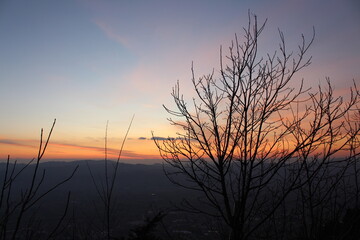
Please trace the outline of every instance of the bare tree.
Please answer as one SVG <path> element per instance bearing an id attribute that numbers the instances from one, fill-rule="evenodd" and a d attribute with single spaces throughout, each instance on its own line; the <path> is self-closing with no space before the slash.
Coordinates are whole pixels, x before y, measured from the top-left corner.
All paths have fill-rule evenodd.
<path id="1" fill-rule="evenodd" d="M 4 176 L 2 178 L 0 193 L 0 239 L 17 239 L 21 238 L 32 239 L 40 236 L 34 237 L 32 232 L 40 229 L 33 229 L 31 225 L 34 219 L 30 210 L 33 210 L 38 202 L 67 182 L 73 177 L 78 168 L 78 166 L 74 168 L 69 176 L 49 187 L 42 187 L 46 181 L 46 169 L 40 170 L 40 163 L 45 153 L 51 137 L 56 121 L 55 119 L 45 142 L 43 138 L 43 129 L 41 129 L 39 148 L 37 157 L 29 161 L 27 164 L 19 166 L 15 160 L 14 164 L 10 162 L 10 156 L 8 156 L 5 166 Z M 49 229 L 46 239 L 52 239 L 56 234 L 67 213 L 70 197 L 70 191 L 66 198 L 64 210 L 58 221 L 52 229 Z M 32 171 L 27 180 L 27 186 L 24 186 L 20 193 L 15 192 L 14 187 L 16 181 L 20 176 L 25 174 L 26 171 Z"/>
<path id="2" fill-rule="evenodd" d="M 286 199 L 296 190 L 304 186 L 322 173 L 324 164 L 332 161 L 336 154 L 340 154 L 359 134 L 359 125 L 352 125 L 352 131 L 347 130 L 350 115 L 358 108 L 360 94 L 355 85 L 350 90 L 350 97 L 346 101 L 340 97 L 335 97 L 330 82 L 325 87 L 320 85 L 315 93 L 301 82 L 298 87 L 291 87 L 296 85 L 292 80 L 295 74 L 310 64 L 311 58 L 305 56 L 314 39 L 315 32 L 309 42 L 302 37 L 296 54 L 287 50 L 283 33 L 279 31 L 280 38 L 279 51 L 262 57 L 259 56 L 258 39 L 267 22 L 259 25 L 256 16 L 249 16 L 249 24 L 244 30 L 243 43 L 236 35 L 226 57 L 220 47 L 220 70 L 196 79 L 192 66 L 192 81 L 196 94 L 190 107 L 180 92 L 179 82 L 175 85 L 172 94 L 177 110 L 172 110 L 164 106 L 165 110 L 174 117 L 169 119 L 170 123 L 184 131 L 177 133 L 179 137 L 165 140 L 154 139 L 162 157 L 169 166 L 164 167 L 165 173 L 172 182 L 186 188 L 200 193 L 199 204 L 185 200 L 185 207 L 188 211 L 204 214 L 222 220 L 229 230 L 228 239 L 240 240 L 264 237 L 271 239 L 271 233 L 265 236 L 261 235 L 264 228 L 278 211 L 281 211 Z"/>
<path id="3" fill-rule="evenodd" d="M 87 162 L 88 169 L 92 179 L 92 181 L 97 193 L 97 195 L 101 201 L 101 210 L 100 208 L 101 216 L 98 218 L 102 219 L 102 225 L 101 232 L 105 233 L 101 237 L 105 239 L 116 239 L 111 232 L 115 229 L 114 216 L 116 216 L 114 210 L 115 205 L 116 207 L 115 187 L 118 176 L 118 170 L 124 145 L 131 127 L 135 115 L 133 115 L 121 145 L 118 156 L 116 161 L 109 161 L 107 152 L 108 150 L 107 144 L 108 122 L 106 126 L 104 144 L 105 142 L 104 151 L 104 172 L 103 179 L 97 179 L 94 175 L 88 163 Z"/>

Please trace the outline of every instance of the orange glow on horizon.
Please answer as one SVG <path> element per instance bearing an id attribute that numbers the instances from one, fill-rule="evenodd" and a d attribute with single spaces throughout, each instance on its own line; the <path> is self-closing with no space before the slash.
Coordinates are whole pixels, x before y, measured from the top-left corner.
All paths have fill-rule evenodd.
<path id="1" fill-rule="evenodd" d="M 97 146 L 93 144 L 69 144 L 57 142 L 50 142 L 43 157 L 44 160 L 48 159 L 71 160 L 97 160 L 105 158 L 105 151 L 104 144 Z M 121 154 L 121 160 L 147 160 L 145 159 L 154 160 L 160 160 L 161 158 L 155 145 L 152 140 L 127 139 Z M 38 143 L 30 140 L 18 140 L 14 141 L 4 141 L 0 142 L 0 159 L 5 160 L 9 154 L 11 159 L 14 160 L 21 159 L 25 160 L 26 159 L 30 160 L 37 157 L 38 151 Z M 120 147 L 116 147 L 112 145 L 108 145 L 107 150 L 107 158 L 110 160 L 116 160 L 119 155 Z M 24 142 L 28 142 L 25 145 Z"/>
<path id="2" fill-rule="evenodd" d="M 73 160 L 103 160 L 105 157 L 105 150 L 104 146 L 67 144 L 56 142 L 52 143 L 50 142 L 44 155 L 43 161 L 52 160 L 72 161 Z M 124 161 L 132 163 L 145 162 L 151 163 L 156 162 L 162 162 L 159 152 L 153 141 L 149 139 L 128 139 L 125 143 L 121 156 L 120 161 Z M 11 161 L 18 160 L 22 162 L 25 162 L 37 157 L 38 151 L 38 143 L 30 140 L 23 140 L 23 143 L 16 141 L 6 143 L 0 139 L 0 160 L 6 160 L 9 154 Z M 119 153 L 119 148 L 109 145 L 107 149 L 107 160 L 117 160 Z M 345 157 L 350 153 L 346 150 L 342 150 L 334 155 L 334 157 Z M 316 152 L 318 153 L 323 150 L 319 148 Z"/>

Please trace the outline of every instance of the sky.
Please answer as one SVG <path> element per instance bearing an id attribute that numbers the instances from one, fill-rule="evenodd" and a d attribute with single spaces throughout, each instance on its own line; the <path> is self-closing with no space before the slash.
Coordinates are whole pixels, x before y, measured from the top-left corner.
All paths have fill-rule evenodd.
<path id="1" fill-rule="evenodd" d="M 289 48 L 294 50 L 301 41 L 301 33 L 309 40 L 315 27 L 316 36 L 309 53 L 312 57 L 312 64 L 297 75 L 310 86 L 324 82 L 326 77 L 330 78 L 337 92 L 341 92 L 351 86 L 353 80 L 360 82 L 360 2 L 356 0 L 226 0 L 222 1 L 208 0 L 185 0 L 179 1 L 167 0 L 102 1 L 88 0 L 0 0 L 0 159 L 30 159 L 36 156 L 42 127 L 46 135 L 56 117 L 56 124 L 45 158 L 49 160 L 102 159 L 104 155 L 104 141 L 107 122 L 107 135 L 109 158 L 116 158 L 130 121 L 134 117 L 122 156 L 123 161 L 138 163 L 148 163 L 159 162 L 160 156 L 151 138 L 153 132 L 156 137 L 176 136 L 176 130 L 167 121 L 168 115 L 162 105 L 174 107 L 171 96 L 172 88 L 178 80 L 185 96 L 191 99 L 191 64 L 193 63 L 196 76 L 201 76 L 219 68 L 219 46 L 227 48 L 236 33 L 241 36 L 243 27 L 247 25 L 249 11 L 257 15 L 259 23 L 268 20 L 260 42 L 262 53 L 272 53 L 278 48 L 279 38 L 278 29 L 282 30 Z"/>

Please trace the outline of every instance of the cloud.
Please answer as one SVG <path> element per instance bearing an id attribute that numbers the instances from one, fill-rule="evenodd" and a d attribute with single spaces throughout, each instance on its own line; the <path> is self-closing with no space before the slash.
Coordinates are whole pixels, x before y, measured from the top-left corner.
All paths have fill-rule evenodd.
<path id="1" fill-rule="evenodd" d="M 0 143 L 3 144 L 17 145 L 17 143 L 15 141 L 6 139 L 0 139 Z"/>
<path id="2" fill-rule="evenodd" d="M 150 139 L 148 140 L 152 140 L 161 141 L 170 140 L 189 141 L 189 139 L 185 137 L 177 136 L 179 137 L 155 137 L 157 136 L 153 137 Z M 192 138 L 191 137 L 190 141 L 196 141 L 196 139 Z"/>
<path id="3" fill-rule="evenodd" d="M 63 147 L 67 147 L 79 149 L 87 150 L 104 151 L 104 147 L 85 146 L 83 145 L 74 144 L 60 143 L 56 142 L 53 142 L 49 144 L 53 146 Z M 108 149 L 108 151 L 114 151 L 114 149 Z"/>
<path id="4" fill-rule="evenodd" d="M 4 139 L 0 139 L 0 144 L 15 145 L 13 146 L 28 147 L 33 148 L 36 147 L 32 144 L 35 143 L 35 140 L 16 140 Z M 31 142 L 31 144 L 27 143 L 23 143 L 26 142 Z"/>
<path id="5" fill-rule="evenodd" d="M 151 140 L 167 140 L 167 138 L 161 137 L 151 137 Z"/>
<path id="6" fill-rule="evenodd" d="M 104 155 L 105 150 L 103 146 L 93 146 L 80 144 L 66 143 L 62 142 L 50 141 L 47 152 L 47 156 L 52 157 L 56 156 L 57 158 L 60 153 L 61 158 L 75 159 L 73 158 L 98 158 Z M 0 141 L 0 145 L 9 145 L 22 148 L 31 148 L 35 149 L 38 148 L 38 140 L 32 139 L 10 139 L 2 138 Z M 140 153 L 136 150 L 129 150 L 123 149 L 121 153 L 121 159 L 157 159 L 160 157 L 158 155 L 146 153 Z M 115 159 L 118 157 L 120 149 L 108 147 L 107 152 L 109 159 Z M 139 137 L 138 140 L 152 140 L 149 138 L 143 137 Z M 23 151 L 19 149 L 18 153 L 23 153 Z"/>
<path id="7" fill-rule="evenodd" d="M 99 152 L 103 154 L 105 150 L 104 147 L 88 146 L 85 145 L 71 144 L 55 142 L 56 143 L 52 143 L 49 145 L 61 148 L 70 148 L 79 150 L 83 150 L 87 152 L 87 153 L 83 155 L 91 155 L 90 151 L 94 151 Z M 128 159 L 134 159 L 151 158 L 155 158 L 159 156 L 153 155 L 144 154 L 133 152 L 135 151 L 127 150 L 123 149 L 121 153 L 121 158 Z M 109 157 L 117 158 L 120 150 L 115 148 L 107 148 L 107 153 Z"/>
<path id="8" fill-rule="evenodd" d="M 150 139 L 152 140 L 158 140 L 162 141 L 167 140 L 174 140 L 177 138 L 170 137 L 164 138 L 166 137 L 157 137 L 155 136 Z"/>
<path id="9" fill-rule="evenodd" d="M 94 23 L 105 33 L 108 38 L 115 41 L 119 43 L 123 46 L 128 48 L 129 46 L 129 41 L 123 36 L 118 34 L 115 29 L 114 29 L 108 24 L 100 20 L 94 20 Z"/>

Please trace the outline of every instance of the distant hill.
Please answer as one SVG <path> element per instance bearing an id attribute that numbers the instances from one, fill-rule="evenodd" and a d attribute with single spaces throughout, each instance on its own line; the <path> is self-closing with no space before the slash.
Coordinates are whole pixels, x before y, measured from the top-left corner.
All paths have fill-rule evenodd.
<path id="1" fill-rule="evenodd" d="M 71 200 L 69 208 L 68 219 L 73 218 L 74 224 L 78 227 L 87 228 L 91 226 L 102 226 L 100 220 L 103 215 L 103 204 L 94 184 L 94 179 L 100 193 L 105 185 L 105 165 L 104 161 L 90 160 L 84 160 L 80 161 L 70 161 L 63 162 L 59 161 L 45 162 L 39 164 L 39 172 L 45 171 L 45 175 L 42 186 L 39 190 L 39 195 L 45 191 L 70 175 L 77 165 L 78 169 L 73 178 L 49 194 L 34 207 L 33 212 L 38 220 L 50 225 L 55 223 L 61 215 L 65 206 L 67 194 L 71 191 Z M 130 229 L 143 221 L 145 216 L 152 215 L 159 211 L 164 211 L 168 213 L 173 212 L 174 204 L 178 203 L 185 197 L 193 197 L 193 194 L 179 187 L 172 184 L 166 177 L 164 173 L 162 164 L 151 164 L 153 165 L 119 163 L 113 198 L 113 210 L 114 219 L 118 224 L 117 230 L 120 236 L 127 235 Z M 25 169 L 13 183 L 11 196 L 14 200 L 20 198 L 22 193 L 29 187 L 30 181 L 35 165 L 31 164 Z M 0 162 L 0 176 L 4 176 L 6 164 Z M 108 161 L 109 171 L 109 176 L 111 176 L 111 169 L 115 162 Z M 168 219 L 179 219 L 179 215 L 170 214 Z M 17 172 L 26 164 L 17 164 L 16 169 Z M 183 224 L 189 224 L 189 221 L 179 221 Z"/>

